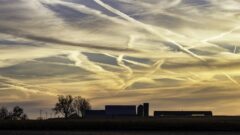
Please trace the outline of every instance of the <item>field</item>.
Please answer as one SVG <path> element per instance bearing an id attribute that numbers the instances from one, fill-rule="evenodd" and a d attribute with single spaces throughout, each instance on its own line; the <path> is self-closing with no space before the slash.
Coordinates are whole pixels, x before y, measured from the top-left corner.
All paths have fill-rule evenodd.
<path id="1" fill-rule="evenodd" d="M 105 119 L 91 119 L 69 120 L 45 120 L 39 121 L 35 120 L 21 121 L 0 121 L 0 130 L 5 130 L 5 131 L 9 130 L 32 131 L 105 131 L 163 131 L 240 131 L 240 117 L 193 117 L 195 118 L 189 117 L 184 118 L 117 118 Z"/>
<path id="2" fill-rule="evenodd" d="M 153 132 L 148 132 L 130 131 L 125 132 L 127 131 L 121 132 L 123 131 L 109 132 L 103 132 L 105 131 L 97 132 L 90 132 L 92 131 L 86 132 L 79 132 L 61 131 L 0 131 L 0 134 L 3 135 L 236 135 L 240 133 L 236 132 L 175 132 L 167 131 L 161 132 L 157 131 Z"/>

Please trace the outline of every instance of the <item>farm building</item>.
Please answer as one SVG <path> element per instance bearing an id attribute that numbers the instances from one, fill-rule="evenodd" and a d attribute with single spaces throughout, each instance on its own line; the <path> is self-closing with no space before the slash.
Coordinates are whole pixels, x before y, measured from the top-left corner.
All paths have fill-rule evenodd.
<path id="1" fill-rule="evenodd" d="M 211 111 L 154 111 L 154 117 L 208 117 L 213 115 Z"/>

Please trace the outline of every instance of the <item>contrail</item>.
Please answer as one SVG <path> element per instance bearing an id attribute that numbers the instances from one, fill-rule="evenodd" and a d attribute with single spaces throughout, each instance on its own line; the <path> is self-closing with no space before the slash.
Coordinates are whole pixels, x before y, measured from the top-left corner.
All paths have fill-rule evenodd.
<path id="1" fill-rule="evenodd" d="M 132 23 L 137 25 L 141 27 L 142 28 L 143 28 L 154 35 L 155 35 L 161 38 L 165 39 L 169 42 L 175 45 L 176 46 L 183 52 L 190 55 L 191 56 L 198 59 L 202 61 L 206 61 L 204 59 L 197 55 L 185 48 L 180 44 L 173 40 L 165 36 L 161 35 L 161 33 L 160 33 L 154 29 L 150 26 L 134 19 L 135 18 L 132 18 L 118 10 L 106 4 L 100 0 L 93 0 L 97 3 L 108 10 L 116 14 Z"/>
<path id="2" fill-rule="evenodd" d="M 5 85 L 9 87 L 16 88 L 14 89 L 29 93 L 30 91 L 30 93 L 34 93 L 36 94 L 38 93 L 47 95 L 52 96 L 57 96 L 57 94 L 47 91 L 43 90 L 45 91 L 39 90 L 43 88 L 37 89 L 39 88 L 33 88 L 33 86 L 27 85 L 14 79 L 1 76 L 0 75 L 0 79 L 6 80 L 2 83 Z"/>
<path id="3" fill-rule="evenodd" d="M 181 51 L 193 57 L 198 59 L 203 62 L 205 62 L 207 61 L 194 53 L 185 48 L 180 44 L 173 40 L 167 37 L 162 35 L 152 27 L 139 21 L 134 19 L 134 18 L 129 17 L 127 14 L 123 13 L 120 11 L 112 7 L 107 4 L 106 4 L 100 0 L 93 0 L 97 3 L 106 9 L 116 14 L 132 23 L 137 25 L 151 33 L 153 33 L 152 34 L 164 39 L 178 47 Z M 222 34 L 216 37 L 210 39 L 210 40 L 214 39 L 219 38 L 220 36 L 220 38 L 239 29 L 240 29 L 240 26 L 239 26 L 228 32 Z M 233 83 L 237 84 L 235 80 L 229 75 L 227 74 L 223 74 L 226 75 Z M 209 40 L 204 41 L 206 42 L 209 41 Z"/>
<path id="4" fill-rule="evenodd" d="M 236 54 L 237 48 L 236 44 L 234 47 L 234 49 L 233 53 Z"/>
<path id="5" fill-rule="evenodd" d="M 38 60 L 34 59 L 35 60 L 28 60 L 31 61 L 39 63 L 48 64 L 62 66 L 75 67 L 77 67 L 75 65 L 71 64 L 62 63 L 58 62 L 50 62 Z"/>
<path id="6" fill-rule="evenodd" d="M 0 33 L 2 33 L 15 36 L 22 38 L 28 39 L 29 40 L 41 42 L 45 43 L 61 45 L 68 46 L 79 47 L 89 49 L 102 50 L 116 52 L 130 52 L 135 53 L 140 51 L 138 51 L 133 49 L 127 48 L 117 48 L 108 46 L 92 44 L 84 43 L 80 43 L 69 41 L 64 40 L 56 38 L 44 36 L 38 35 L 34 35 L 21 30 L 4 27 L 0 27 Z"/>
<path id="7" fill-rule="evenodd" d="M 94 15 L 102 18 L 107 19 L 115 23 L 122 25 L 127 25 L 127 22 L 124 20 L 114 17 L 109 16 L 104 14 L 100 11 L 92 8 L 90 8 L 86 6 L 74 3 L 67 2 L 63 1 L 57 1 L 59 2 L 55 2 L 59 4 L 64 4 L 64 6 L 67 6 L 72 8 L 81 12 L 83 12 L 87 14 Z"/>
<path id="8" fill-rule="evenodd" d="M 230 80 L 234 83 L 238 85 L 240 84 L 228 74 L 224 72 L 222 73 Z"/>
<path id="9" fill-rule="evenodd" d="M 149 73 L 150 75 L 155 73 L 160 69 L 163 64 L 164 64 L 165 60 L 159 60 L 155 63 L 154 64 L 152 68 L 154 69 Z"/>
<path id="10" fill-rule="evenodd" d="M 133 76 L 127 80 L 127 81 L 123 87 L 125 89 L 129 87 L 130 86 L 131 86 L 136 83 L 139 82 L 155 83 L 154 76 L 153 76 L 161 67 L 164 62 L 164 60 L 160 60 L 156 62 L 152 67 L 150 71 L 142 75 L 141 73 L 141 75 L 137 75 Z"/>
<path id="11" fill-rule="evenodd" d="M 209 38 L 202 41 L 203 42 L 207 43 L 207 42 L 218 39 L 222 38 L 227 35 L 232 33 L 240 29 L 240 26 L 238 26 L 234 28 L 229 31 L 222 33 L 220 35 Z M 227 78 L 235 84 L 239 85 L 239 83 L 233 78 L 228 74 L 224 72 L 222 72 Z M 235 45 L 234 52 L 235 53 L 236 53 L 236 49 L 237 49 Z"/>
<path id="12" fill-rule="evenodd" d="M 225 32 L 213 37 L 211 37 L 207 39 L 202 40 L 202 42 L 207 42 L 211 41 L 222 38 L 227 35 L 232 33 L 240 29 L 240 26 L 238 26 L 234 28 L 229 31 Z"/>
<path id="13" fill-rule="evenodd" d="M 136 52 L 135 50 L 126 48 L 117 48 L 105 46 L 97 45 L 83 43 L 79 43 L 68 41 L 66 41 L 54 38 L 47 37 L 37 36 L 29 35 L 25 35 L 25 38 L 38 41 L 43 42 L 57 44 L 72 46 L 79 47 L 87 48 L 91 49 L 104 50 L 109 50 L 114 51 L 125 52 L 127 51 L 132 52 Z"/>
<path id="14" fill-rule="evenodd" d="M 150 66 L 146 64 L 140 63 L 135 61 L 129 60 L 123 58 L 122 60 L 129 63 L 142 67 L 147 68 L 151 67 Z M 117 56 L 112 55 L 107 53 L 104 53 L 104 55 L 117 59 Z"/>
<path id="15" fill-rule="evenodd" d="M 126 68 L 127 73 L 128 71 L 127 78 L 131 78 L 133 74 L 133 71 L 130 67 L 126 66 L 124 62 L 123 63 L 123 59 L 124 55 L 120 55 L 117 59 L 118 65 L 124 68 L 125 70 Z"/>
<path id="16" fill-rule="evenodd" d="M 77 51 L 71 51 L 68 56 L 69 60 L 75 62 L 75 66 L 90 72 L 93 73 L 96 78 L 106 79 L 111 79 L 111 81 L 113 81 L 118 85 L 113 87 L 119 87 L 125 83 L 122 78 L 117 75 L 119 74 L 109 71 L 105 70 L 105 69 L 98 65 L 94 62 L 90 61 L 87 56 L 83 55 L 81 52 Z M 112 85 L 111 83 L 110 85 Z"/>
<path id="17" fill-rule="evenodd" d="M 189 50 L 188 48 L 182 46 L 182 45 L 175 41 L 171 39 L 166 36 L 161 35 L 156 29 L 157 28 L 158 28 L 169 34 L 171 34 L 178 37 L 183 38 L 185 39 L 183 40 L 192 41 L 188 44 L 195 45 L 197 44 L 195 43 L 201 44 L 202 47 L 203 42 L 201 42 L 197 40 L 191 39 L 187 37 L 186 36 L 172 31 L 168 29 L 157 27 L 155 26 L 154 28 L 151 26 L 143 23 L 131 17 L 131 15 L 124 14 L 126 15 L 123 17 L 119 13 L 119 12 L 123 14 L 122 12 L 116 9 L 115 9 L 108 5 L 104 3 L 100 0 L 98 0 L 98 2 L 100 1 L 101 6 L 107 6 L 108 10 L 114 13 L 129 21 L 129 17 L 130 18 L 130 22 L 134 21 L 137 22 L 141 23 L 141 25 L 145 25 L 146 27 L 150 28 L 150 32 L 149 30 L 146 30 L 153 34 L 160 36 L 158 37 L 163 37 L 168 41 L 172 43 L 178 47 L 181 50 L 185 53 L 192 55 L 192 56 L 197 58 L 201 60 L 201 61 L 205 61 L 204 59 L 190 51 Z M 181 17 L 174 14 L 168 13 L 164 11 L 162 11 L 160 12 L 170 16 L 174 16 L 174 17 L 193 22 L 196 20 L 190 20 L 187 18 L 181 18 L 182 16 Z M 205 42 L 208 46 L 210 46 L 219 47 L 214 44 Z M 179 0 L 177 0 L 174 2 L 172 3 L 178 2 L 176 3 L 181 3 L 181 1 Z M 111 11 L 113 9 L 118 11 L 118 13 Z M 146 6 L 149 8 L 152 6 L 150 5 Z M 127 16 L 128 18 L 125 17 Z M 134 14 L 133 15 L 134 17 Z"/>
<path id="18" fill-rule="evenodd" d="M 78 67 L 82 68 L 88 71 L 95 73 L 106 73 L 104 72 L 108 73 L 109 72 L 105 70 L 101 67 L 89 61 L 87 57 L 82 54 L 82 53 L 78 51 L 73 51 L 75 52 L 70 52 L 69 57 L 68 55 L 69 60 L 73 61 L 74 63 L 75 61 L 75 66 Z"/>
<path id="19" fill-rule="evenodd" d="M 128 48 L 133 48 L 133 43 L 135 42 L 136 38 L 134 35 L 132 35 L 129 37 Z"/>

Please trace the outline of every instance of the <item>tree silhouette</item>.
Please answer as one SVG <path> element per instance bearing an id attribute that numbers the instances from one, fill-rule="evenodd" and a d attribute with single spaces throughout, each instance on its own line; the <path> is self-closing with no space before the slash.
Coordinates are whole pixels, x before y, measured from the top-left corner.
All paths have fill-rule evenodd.
<path id="1" fill-rule="evenodd" d="M 90 102 L 86 99 L 81 97 L 82 96 L 74 97 L 70 96 L 72 95 L 68 95 L 66 96 L 61 95 L 59 96 L 58 97 L 58 101 L 53 109 L 53 111 L 57 114 L 61 114 L 66 118 L 70 118 L 74 115 L 78 117 L 83 117 L 85 116 L 85 112 L 86 110 L 90 110 L 91 108 Z"/>
<path id="2" fill-rule="evenodd" d="M 73 102 L 73 106 L 76 113 L 77 115 L 78 113 L 78 116 L 84 117 L 85 115 L 86 110 L 90 110 L 91 108 L 90 102 L 86 99 L 81 97 L 82 96 L 77 96 L 79 97 L 75 97 Z"/>
<path id="3" fill-rule="evenodd" d="M 12 113 L 10 115 L 11 119 L 14 120 L 23 120 L 27 119 L 27 115 L 25 113 L 24 115 L 24 110 L 20 107 L 19 106 L 15 106 L 13 109 Z"/>
<path id="4" fill-rule="evenodd" d="M 74 100 L 72 96 L 70 95 L 65 96 L 65 97 L 61 95 L 62 96 L 58 96 L 58 101 L 53 109 L 53 112 L 54 110 L 56 114 L 62 113 L 60 114 L 64 115 L 65 118 L 68 118 L 74 111 L 73 104 L 72 106 L 73 100 Z"/>
<path id="5" fill-rule="evenodd" d="M 7 108 L 3 107 L 1 107 L 0 110 L 0 120 L 3 120 L 7 118 L 9 114 Z"/>
<path id="6" fill-rule="evenodd" d="M 9 112 L 7 108 L 3 107 L 0 109 L 0 119 L 3 120 L 25 120 L 27 119 L 27 115 L 25 113 L 24 115 L 24 110 L 20 107 L 19 106 L 15 106 L 11 112 Z"/>

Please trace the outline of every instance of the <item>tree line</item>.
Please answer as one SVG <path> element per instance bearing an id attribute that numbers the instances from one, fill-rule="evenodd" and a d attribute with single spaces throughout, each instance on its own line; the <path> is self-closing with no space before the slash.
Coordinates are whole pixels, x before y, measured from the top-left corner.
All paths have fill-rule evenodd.
<path id="1" fill-rule="evenodd" d="M 24 112 L 24 111 L 21 107 L 17 106 L 15 106 L 12 111 L 10 111 L 5 107 L 1 107 L 0 110 L 0 120 L 26 120 L 28 117 L 27 116 Z"/>
<path id="2" fill-rule="evenodd" d="M 89 101 L 86 99 L 80 96 L 74 97 L 70 95 L 65 96 L 61 95 L 57 97 L 59 98 L 58 99 L 57 102 L 52 110 L 53 110 L 55 114 L 61 114 L 64 118 L 68 119 L 69 118 L 83 118 L 85 115 L 86 110 L 90 110 L 91 109 L 91 105 Z M 24 109 L 18 106 L 16 106 L 10 111 L 5 107 L 1 107 L 0 110 L 0 120 L 27 120 L 28 118 L 27 114 L 24 113 Z"/>

